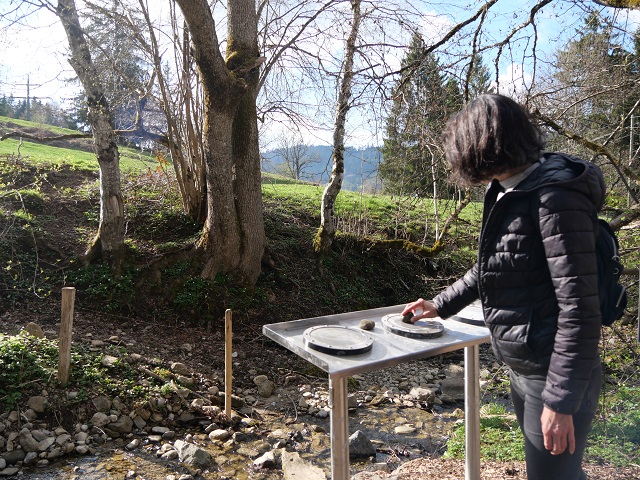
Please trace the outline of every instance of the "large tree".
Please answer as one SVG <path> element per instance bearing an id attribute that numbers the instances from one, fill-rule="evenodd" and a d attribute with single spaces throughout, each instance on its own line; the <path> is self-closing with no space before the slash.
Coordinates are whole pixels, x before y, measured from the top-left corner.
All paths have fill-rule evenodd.
<path id="1" fill-rule="evenodd" d="M 557 133 L 549 137 L 548 149 L 569 151 L 585 158 L 592 158 L 603 167 L 611 191 L 637 198 L 633 188 L 633 179 L 638 177 L 629 168 L 636 169 L 630 160 L 635 157 L 632 144 L 637 142 L 637 133 L 630 139 L 632 119 L 637 119 L 640 108 L 639 70 L 637 60 L 639 53 L 630 51 L 630 47 L 638 47 L 637 43 L 633 45 L 625 45 L 610 19 L 593 14 L 588 16 L 574 38 L 556 53 L 553 73 L 547 77 L 547 81 L 533 102 L 541 119 Z M 583 140 L 576 142 L 579 137 Z"/>
<path id="2" fill-rule="evenodd" d="M 82 84 L 87 98 L 88 119 L 93 135 L 95 151 L 100 169 L 100 220 L 98 232 L 87 252 L 87 259 L 91 260 L 99 254 L 110 266 L 112 271 L 116 276 L 120 274 L 124 259 L 124 210 L 120 179 L 119 155 L 110 107 L 106 97 L 104 88 L 93 62 L 88 44 L 81 26 L 74 0 L 59 0 L 55 11 L 61 21 L 67 35 L 71 53 L 70 62 Z"/>
<path id="3" fill-rule="evenodd" d="M 262 61 L 257 42 L 257 16 L 255 0 L 229 0 L 227 6 L 227 43 L 224 57 L 218 37 L 215 22 L 208 0 L 177 0 L 190 31 L 194 57 L 203 87 L 204 103 L 204 157 L 206 166 L 207 208 L 206 222 L 198 245 L 204 253 L 205 261 L 202 273 L 203 278 L 214 278 L 218 273 L 227 274 L 245 285 L 252 286 L 259 276 L 262 256 L 266 244 L 262 210 L 260 161 L 256 107 L 256 99 L 258 88 L 258 68 Z"/>
<path id="4" fill-rule="evenodd" d="M 323 192 L 321 203 L 321 223 L 314 241 L 314 247 L 317 253 L 322 255 L 327 253 L 334 239 L 336 226 L 334 207 L 344 179 L 345 126 L 348 112 L 351 107 L 352 84 L 354 76 L 354 58 L 356 54 L 356 44 L 362 19 L 361 6 L 361 0 L 351 0 L 352 15 L 350 32 L 347 38 L 345 48 L 345 54 L 339 88 L 333 134 L 332 171 L 331 176 Z"/>

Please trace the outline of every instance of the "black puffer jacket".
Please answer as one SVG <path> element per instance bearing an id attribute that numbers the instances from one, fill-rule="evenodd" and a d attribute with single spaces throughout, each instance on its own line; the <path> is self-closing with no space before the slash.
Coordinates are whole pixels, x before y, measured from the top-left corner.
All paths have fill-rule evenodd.
<path id="1" fill-rule="evenodd" d="M 517 372 L 526 375 L 543 375 L 548 379 L 543 394 L 544 403 L 556 412 L 570 414 L 578 409 L 593 368 L 599 363 L 598 346 L 601 324 L 596 272 L 595 237 L 597 215 L 604 198 L 604 182 L 599 168 L 593 164 L 563 154 L 544 154 L 544 162 L 513 190 L 506 193 L 496 202 L 500 184 L 495 180 L 488 188 L 485 197 L 482 229 L 477 264 L 460 279 L 435 298 L 434 302 L 441 318 L 448 318 L 478 298 L 482 301 L 485 320 L 491 332 L 491 339 L 495 354 Z"/>

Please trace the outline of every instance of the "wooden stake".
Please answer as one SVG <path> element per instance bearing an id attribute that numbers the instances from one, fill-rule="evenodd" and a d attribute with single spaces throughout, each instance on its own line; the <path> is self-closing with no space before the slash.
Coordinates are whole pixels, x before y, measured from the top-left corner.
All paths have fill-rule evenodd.
<path id="1" fill-rule="evenodd" d="M 62 291 L 61 316 L 61 321 L 59 337 L 59 355 L 58 380 L 63 387 L 68 381 L 70 365 L 72 335 L 75 297 L 76 287 L 64 287 Z"/>
<path id="2" fill-rule="evenodd" d="M 225 413 L 228 419 L 231 419 L 232 393 L 232 311 L 228 308 L 225 312 Z"/>

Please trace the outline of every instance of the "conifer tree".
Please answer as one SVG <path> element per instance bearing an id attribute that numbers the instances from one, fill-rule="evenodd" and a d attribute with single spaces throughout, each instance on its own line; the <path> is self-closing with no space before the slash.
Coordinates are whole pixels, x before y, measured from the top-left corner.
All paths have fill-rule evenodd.
<path id="1" fill-rule="evenodd" d="M 380 166 L 380 173 L 385 191 L 392 194 L 427 196 L 432 190 L 433 183 L 439 183 L 446 180 L 443 170 L 443 155 L 440 145 L 440 136 L 448 116 L 461 107 L 461 95 L 457 84 L 453 79 L 443 76 L 439 58 L 427 49 L 420 35 L 415 34 L 402 63 L 402 67 L 420 62 L 419 69 L 406 69 L 412 73 L 399 79 L 395 89 L 391 111 L 386 121 L 386 133 L 382 150 L 383 160 Z"/>

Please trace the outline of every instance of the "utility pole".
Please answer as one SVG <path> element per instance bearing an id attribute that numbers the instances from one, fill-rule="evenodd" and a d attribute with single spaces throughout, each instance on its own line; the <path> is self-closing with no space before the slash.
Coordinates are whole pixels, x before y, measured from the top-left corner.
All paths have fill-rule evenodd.
<path id="1" fill-rule="evenodd" d="M 15 99 L 26 99 L 26 120 L 29 121 L 31 120 L 31 102 L 30 87 L 31 89 L 30 81 L 30 77 L 28 74 L 26 84 L 22 84 L 18 83 L 12 85 L 17 86 L 26 86 L 27 90 L 26 91 L 26 97 L 16 96 L 12 97 Z M 36 88 L 42 85 L 34 85 Z M 37 97 L 40 98 L 51 98 L 49 97 Z"/>
<path id="2" fill-rule="evenodd" d="M 26 103 L 27 101 L 26 110 L 26 120 L 29 121 L 31 120 L 30 103 L 30 78 L 28 74 L 27 79 L 27 96 Z"/>

